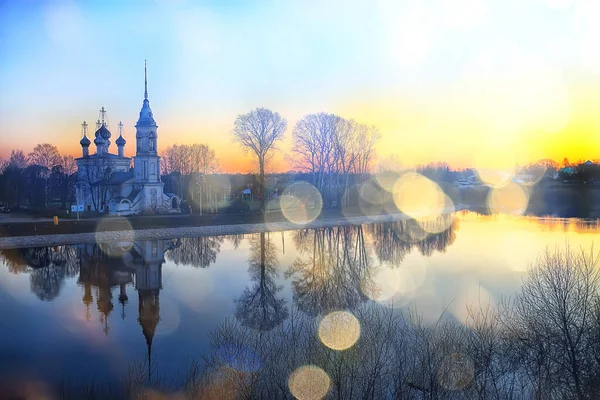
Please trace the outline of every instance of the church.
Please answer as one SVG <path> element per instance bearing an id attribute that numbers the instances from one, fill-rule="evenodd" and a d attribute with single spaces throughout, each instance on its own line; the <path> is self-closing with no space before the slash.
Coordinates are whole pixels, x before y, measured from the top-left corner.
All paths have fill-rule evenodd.
<path id="1" fill-rule="evenodd" d="M 131 158 L 124 155 L 125 140 L 122 135 L 123 124 L 119 122 L 119 136 L 116 140 L 117 154 L 110 153 L 111 137 L 105 110 L 102 106 L 96 126 L 93 143 L 96 149 L 95 154 L 90 154 L 91 141 L 87 136 L 87 122 L 82 123 L 83 137 L 80 142 L 83 156 L 76 159 L 78 170 L 76 190 L 77 205 L 83 205 L 85 211 L 94 211 L 122 216 L 142 214 L 169 214 L 181 212 L 180 198 L 173 194 L 164 193 L 164 185 L 160 177 L 160 160 L 157 143 L 157 125 L 148 101 L 147 78 L 147 70 L 145 65 L 145 87 L 143 103 L 136 126 L 136 154 L 133 158 L 133 168 Z"/>

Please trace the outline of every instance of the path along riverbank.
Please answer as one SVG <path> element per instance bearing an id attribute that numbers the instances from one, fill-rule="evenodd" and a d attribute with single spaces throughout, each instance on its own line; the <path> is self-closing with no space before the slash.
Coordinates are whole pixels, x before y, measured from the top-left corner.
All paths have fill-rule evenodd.
<path id="1" fill-rule="evenodd" d="M 214 225 L 171 227 L 144 229 L 119 230 L 77 233 L 51 234 L 19 236 L 10 236 L 0 237 L 0 249 L 27 247 L 36 247 L 99 242 L 104 243 L 139 240 L 164 239 L 183 237 L 213 236 L 285 231 L 310 228 L 318 228 L 398 221 L 410 219 L 406 214 L 398 214 L 341 217 L 335 218 L 330 217 L 317 219 L 309 223 L 302 225 L 287 221 Z M 441 214 L 464 210 L 465 206 L 459 205 L 450 209 L 441 209 Z"/>

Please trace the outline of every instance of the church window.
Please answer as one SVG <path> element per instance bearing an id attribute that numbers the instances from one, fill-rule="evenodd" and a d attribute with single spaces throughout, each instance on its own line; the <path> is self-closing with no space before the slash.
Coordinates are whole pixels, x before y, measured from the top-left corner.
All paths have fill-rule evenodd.
<path id="1" fill-rule="evenodd" d="M 151 139 L 149 143 L 150 143 L 150 151 L 154 151 L 154 140 Z"/>

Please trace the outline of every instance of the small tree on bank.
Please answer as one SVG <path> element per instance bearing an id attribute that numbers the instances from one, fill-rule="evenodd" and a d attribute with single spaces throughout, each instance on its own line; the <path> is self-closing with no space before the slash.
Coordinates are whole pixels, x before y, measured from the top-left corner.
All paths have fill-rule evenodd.
<path id="1" fill-rule="evenodd" d="M 264 108 L 258 108 L 248 113 L 240 115 L 235 120 L 233 132 L 234 140 L 243 146 L 246 152 L 250 151 L 254 153 L 258 159 L 259 169 L 259 181 L 261 204 L 261 211 L 265 213 L 266 197 L 264 191 L 265 162 L 270 154 L 271 150 L 276 148 L 276 142 L 281 140 L 287 127 L 287 120 L 279 115 L 280 114 Z"/>

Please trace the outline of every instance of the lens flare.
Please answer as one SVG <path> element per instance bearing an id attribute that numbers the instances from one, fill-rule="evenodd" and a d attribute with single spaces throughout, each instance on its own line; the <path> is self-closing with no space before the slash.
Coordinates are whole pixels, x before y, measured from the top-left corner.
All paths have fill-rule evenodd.
<path id="1" fill-rule="evenodd" d="M 221 346 L 216 350 L 219 358 L 219 362 L 228 367 L 238 371 L 249 373 L 253 373 L 258 371 L 262 363 L 260 357 L 250 348 L 246 346 L 238 344 L 237 345 L 231 344 L 226 344 Z"/>
<path id="2" fill-rule="evenodd" d="M 406 296 L 411 296 L 422 287 L 427 276 L 427 265 L 424 260 L 418 259 L 418 261 L 411 261 L 407 260 L 398 270 L 399 280 L 399 285 L 397 293 Z"/>
<path id="3" fill-rule="evenodd" d="M 422 229 L 426 232 L 431 234 L 440 233 L 450 228 L 454 222 L 455 218 L 454 207 L 451 200 L 447 198 L 451 202 L 447 209 L 450 209 L 451 211 L 436 217 L 431 217 L 421 218 L 417 221 Z"/>
<path id="4" fill-rule="evenodd" d="M 399 172 L 391 171 L 384 171 L 375 175 L 375 179 L 381 188 L 388 192 L 393 193 L 393 189 L 396 182 L 400 176 Z"/>
<path id="5" fill-rule="evenodd" d="M 503 187 L 492 189 L 488 195 L 487 204 L 491 212 L 496 213 L 500 213 L 516 215 L 522 215 L 526 210 L 528 206 L 529 198 L 527 191 L 521 186 L 515 183 L 511 183 Z"/>
<path id="6" fill-rule="evenodd" d="M 319 337 L 323 344 L 334 350 L 344 350 L 350 348 L 356 343 L 360 336 L 361 329 L 360 324 L 356 317 L 351 313 L 344 311 L 337 311 L 329 314 L 322 319 L 319 325 L 318 331 Z"/>
<path id="7" fill-rule="evenodd" d="M 495 135 L 489 138 L 490 144 L 479 150 L 474 160 L 476 173 L 480 180 L 485 184 L 492 187 L 502 187 L 510 183 L 516 173 L 516 164 L 515 157 L 516 147 L 506 141 L 503 141 Z"/>
<path id="8" fill-rule="evenodd" d="M 414 219 L 409 219 L 411 220 L 402 221 L 400 225 L 395 229 L 398 237 L 401 240 L 408 243 L 414 243 L 419 242 L 425 239 L 429 236 L 429 233 L 422 228 L 418 221 Z"/>
<path id="9" fill-rule="evenodd" d="M 372 281 L 365 280 L 363 284 L 361 284 L 361 288 L 364 295 L 375 301 L 383 302 L 393 297 L 399 289 L 401 278 L 397 269 L 394 269 L 382 266 L 373 272 Z"/>
<path id="10" fill-rule="evenodd" d="M 239 399 L 239 389 L 240 385 L 246 385 L 249 381 L 251 375 L 226 366 L 222 366 L 211 373 L 201 389 L 204 396 L 202 398 L 210 399 L 229 400 Z"/>
<path id="11" fill-rule="evenodd" d="M 481 181 L 490 186 L 497 188 L 502 187 L 506 185 L 510 182 L 513 177 L 515 173 L 515 167 L 508 167 L 506 168 L 481 168 L 477 169 L 477 173 Z"/>
<path id="12" fill-rule="evenodd" d="M 415 219 L 439 215 L 442 213 L 447 201 L 446 196 L 436 183 L 432 181 L 420 174 L 412 172 L 409 172 L 402 175 L 396 182 L 393 189 L 394 201 L 399 210 L 403 213 Z"/>
<path id="13" fill-rule="evenodd" d="M 517 175 L 513 178 L 513 182 L 517 183 L 521 185 L 529 187 L 533 186 L 542 180 L 547 171 L 547 168 L 543 166 L 536 166 L 527 169 L 526 171 Z"/>
<path id="14" fill-rule="evenodd" d="M 445 356 L 439 366 L 437 372 L 437 380 L 441 386 L 448 390 L 461 390 L 468 386 L 472 381 L 474 377 L 474 364 L 471 358 L 459 352 L 458 352 Z"/>
<path id="15" fill-rule="evenodd" d="M 311 365 L 307 365 L 299 368 L 294 371 L 289 378 L 288 384 L 291 394 L 300 400 L 319 400 L 324 398 L 328 393 L 331 381 L 327 373 L 321 368 Z"/>
<path id="16" fill-rule="evenodd" d="M 170 335 L 174 333 L 179 329 L 181 318 L 179 308 L 176 303 L 169 299 L 162 299 L 160 305 L 161 311 L 160 316 L 161 314 L 160 322 L 156 331 L 156 336 L 166 336 Z"/>
<path id="17" fill-rule="evenodd" d="M 127 219 L 122 217 L 105 217 L 100 220 L 96 227 L 95 239 L 102 251 L 110 257 L 120 257 L 126 252 L 130 250 L 135 239 L 135 233 L 131 225 Z"/>
<path id="18" fill-rule="evenodd" d="M 374 180 L 368 180 L 360 185 L 358 189 L 358 204 L 363 215 L 369 216 L 380 215 L 383 208 L 383 199 L 380 187 Z"/>
<path id="19" fill-rule="evenodd" d="M 322 198 L 318 190 L 313 186 L 306 182 L 297 182 L 287 187 L 280 198 L 280 207 L 283 214 L 289 221 L 299 225 L 304 225 L 313 221 L 318 217 L 321 212 L 323 204 Z"/>

